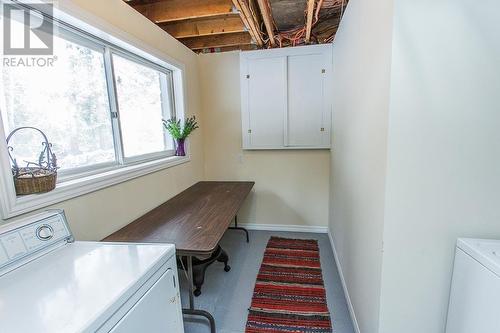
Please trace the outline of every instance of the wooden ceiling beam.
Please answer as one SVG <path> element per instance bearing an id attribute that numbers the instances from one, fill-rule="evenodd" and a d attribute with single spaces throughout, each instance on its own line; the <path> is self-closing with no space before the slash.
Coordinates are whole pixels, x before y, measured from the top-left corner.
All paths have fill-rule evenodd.
<path id="1" fill-rule="evenodd" d="M 160 22 L 159 21 L 158 26 L 162 27 L 163 26 L 174 25 L 178 23 L 182 23 L 183 21 L 192 22 L 203 21 L 213 19 L 217 19 L 230 18 L 239 17 L 239 13 L 235 12 L 225 12 L 223 13 L 215 13 L 213 14 L 196 17 L 191 17 L 183 19 L 171 20 L 173 21 Z"/>
<path id="2" fill-rule="evenodd" d="M 212 35 L 213 34 L 219 34 L 239 32 L 246 32 L 245 27 L 237 13 L 233 13 L 231 14 L 227 14 L 215 16 L 207 18 L 202 18 L 191 20 L 186 20 L 160 24 L 160 27 L 174 37 L 179 39 L 191 37 Z"/>
<path id="3" fill-rule="evenodd" d="M 191 37 L 180 40 L 189 48 L 193 50 L 198 50 L 208 48 L 213 48 L 233 46 L 248 44 L 252 44 L 252 39 L 248 32 L 238 32 L 234 33 L 230 33 L 215 35 L 195 37 Z"/>
<path id="4" fill-rule="evenodd" d="M 260 10 L 269 39 L 272 47 L 276 47 L 276 43 L 274 37 L 274 27 L 272 15 L 268 0 L 257 0 L 258 5 Z"/>
<path id="5" fill-rule="evenodd" d="M 202 17 L 210 17 L 216 15 L 227 14 L 232 12 L 232 5 L 230 1 L 226 0 L 167 0 L 169 1 L 164 1 L 135 5 L 132 7 L 155 23 L 161 23 L 191 19 L 196 19 Z"/>
<path id="6" fill-rule="evenodd" d="M 164 0 L 123 0 L 127 3 L 132 6 L 140 5 L 145 4 L 149 4 L 151 3 L 163 1 Z"/>
<path id="7" fill-rule="evenodd" d="M 310 44 L 312 40 L 320 42 L 332 42 L 339 19 L 331 20 L 336 15 L 340 15 L 349 0 L 301 0 L 306 6 L 306 16 L 304 25 L 302 9 L 298 8 L 294 11 L 285 4 L 275 8 L 276 3 L 272 0 L 124 0 L 132 7 L 196 52 L 210 52 L 213 47 L 216 51 L 243 50 L 267 47 L 276 47 L 278 43 L 277 35 L 281 29 L 288 30 L 283 27 L 283 19 L 289 17 L 286 13 L 299 11 L 303 37 L 306 44 Z M 321 3 L 321 9 L 326 9 L 318 22 L 315 22 L 315 15 Z M 296 20 L 291 17 L 291 29 L 297 25 Z M 273 8 L 275 12 L 276 22 L 273 16 Z M 270 38 L 268 43 L 266 35 Z"/>
<path id="8" fill-rule="evenodd" d="M 314 11 L 315 4 L 315 0 L 307 0 L 306 23 L 306 31 L 305 42 L 309 44 L 310 41 L 312 26 Z"/>
<path id="9" fill-rule="evenodd" d="M 239 12 L 241 19 L 247 28 L 250 34 L 257 44 L 259 46 L 263 46 L 263 42 L 258 25 L 255 18 L 252 14 L 248 5 L 244 0 L 231 0 Z"/>
<path id="10" fill-rule="evenodd" d="M 243 44 L 241 45 L 230 46 L 215 48 L 214 52 L 212 50 L 212 48 L 210 48 L 199 50 L 201 54 L 202 53 L 207 53 L 225 52 L 237 50 L 245 51 L 250 50 L 254 50 L 258 47 L 254 44 Z"/>

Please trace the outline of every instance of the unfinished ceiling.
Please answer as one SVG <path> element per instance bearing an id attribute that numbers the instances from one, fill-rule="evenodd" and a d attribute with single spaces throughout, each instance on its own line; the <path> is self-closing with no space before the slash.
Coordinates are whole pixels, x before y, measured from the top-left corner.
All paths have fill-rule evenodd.
<path id="1" fill-rule="evenodd" d="M 233 50 L 248 50 L 262 48 L 284 47 L 308 44 L 328 43 L 332 42 L 348 0 L 125 0 L 129 5 L 148 18 L 195 52 L 221 52 Z"/>

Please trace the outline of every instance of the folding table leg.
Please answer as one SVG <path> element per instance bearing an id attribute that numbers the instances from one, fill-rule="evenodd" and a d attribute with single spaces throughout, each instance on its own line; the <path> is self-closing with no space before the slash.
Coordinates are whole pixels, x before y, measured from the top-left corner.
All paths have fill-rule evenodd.
<path id="1" fill-rule="evenodd" d="M 241 230 L 245 232 L 246 236 L 246 242 L 249 243 L 249 234 L 247 229 L 242 227 L 238 227 L 237 216 L 237 214 L 234 219 L 235 220 L 235 224 L 234 227 L 230 227 L 227 229 L 237 230 Z"/>
<path id="2" fill-rule="evenodd" d="M 184 315 L 188 315 L 201 316 L 207 318 L 209 322 L 210 326 L 210 333 L 216 333 L 215 321 L 212 315 L 208 312 L 203 310 L 195 309 L 194 306 L 194 296 L 193 291 L 194 293 L 193 278 L 193 271 L 192 256 L 185 256 L 187 263 L 188 282 L 189 290 L 189 308 L 183 308 L 182 311 Z"/>

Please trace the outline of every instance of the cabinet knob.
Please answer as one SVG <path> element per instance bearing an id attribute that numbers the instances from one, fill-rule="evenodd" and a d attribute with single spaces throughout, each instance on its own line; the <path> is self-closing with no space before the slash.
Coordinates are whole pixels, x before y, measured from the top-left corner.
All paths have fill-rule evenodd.
<path id="1" fill-rule="evenodd" d="M 322 127 L 321 129 L 320 127 L 320 131 L 323 132 L 326 130 Z"/>
<path id="2" fill-rule="evenodd" d="M 248 129 L 248 133 L 250 134 L 252 132 L 251 129 Z"/>

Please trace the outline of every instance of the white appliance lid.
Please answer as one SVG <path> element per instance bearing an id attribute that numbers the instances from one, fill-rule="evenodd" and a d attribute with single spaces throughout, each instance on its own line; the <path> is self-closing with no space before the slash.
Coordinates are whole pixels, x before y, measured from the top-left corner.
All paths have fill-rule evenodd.
<path id="1" fill-rule="evenodd" d="M 90 325 L 95 326 L 97 321 L 100 326 L 123 303 L 162 265 L 175 253 L 174 246 L 165 244 L 140 244 L 85 242 L 75 242 L 59 248 L 0 277 L 0 316 L 1 330 L 7 332 L 79 332 L 88 330 Z"/>
<path id="2" fill-rule="evenodd" d="M 480 239 L 460 238 L 457 242 L 457 247 L 464 251 L 480 263 L 489 269 L 497 275 L 500 276 L 500 240 L 484 239 Z"/>

